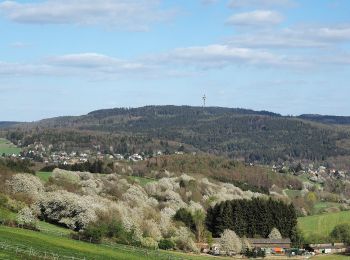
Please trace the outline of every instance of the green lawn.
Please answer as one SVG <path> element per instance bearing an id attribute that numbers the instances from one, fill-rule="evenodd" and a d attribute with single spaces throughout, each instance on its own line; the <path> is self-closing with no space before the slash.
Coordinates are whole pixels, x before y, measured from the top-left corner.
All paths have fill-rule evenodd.
<path id="1" fill-rule="evenodd" d="M 350 256 L 342 255 L 318 255 L 320 256 L 316 256 L 309 259 L 316 260 L 350 260 Z"/>
<path id="2" fill-rule="evenodd" d="M 9 141 L 5 139 L 1 138 L 0 139 L 0 155 L 5 154 L 7 155 L 18 154 L 21 152 L 21 149 L 17 147 Z"/>
<path id="3" fill-rule="evenodd" d="M 350 223 L 350 211 L 343 211 L 341 212 L 333 213 L 329 213 L 317 215 L 302 217 L 298 219 L 298 225 L 304 234 L 306 238 L 311 239 L 313 235 L 322 236 L 324 237 L 329 235 L 329 234 L 336 225 L 344 223 Z"/>
<path id="4" fill-rule="evenodd" d="M 40 178 L 42 181 L 43 182 L 45 183 L 48 182 L 49 178 L 52 176 L 52 172 L 36 172 L 36 176 Z"/>
<path id="5" fill-rule="evenodd" d="M 105 259 L 146 260 L 156 259 L 163 260 L 206 260 L 213 259 L 213 257 L 207 256 L 199 256 L 188 254 L 173 252 L 168 252 L 160 250 L 156 251 L 142 249 L 120 245 L 114 245 L 110 246 L 106 245 L 97 245 L 73 240 L 66 237 L 61 237 L 57 235 L 40 232 L 29 231 L 29 230 L 0 226 L 0 245 L 3 243 L 9 247 L 6 251 L 0 246 L 0 259 L 38 259 L 29 257 L 29 250 L 39 256 L 39 255 L 43 256 L 50 253 L 58 254 L 63 258 L 73 259 L 72 257 L 83 259 Z M 14 253 L 17 247 L 19 248 L 22 255 Z"/>

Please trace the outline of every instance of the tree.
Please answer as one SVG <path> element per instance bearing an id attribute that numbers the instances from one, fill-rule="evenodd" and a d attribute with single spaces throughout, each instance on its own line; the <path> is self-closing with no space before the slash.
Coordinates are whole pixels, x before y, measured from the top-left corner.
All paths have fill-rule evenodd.
<path id="1" fill-rule="evenodd" d="M 236 254 L 241 252 L 242 250 L 242 243 L 240 239 L 236 234 L 234 231 L 227 229 L 221 234 L 220 240 L 221 250 L 225 252 L 227 255 L 231 253 L 229 252 L 232 252 Z"/>
<path id="2" fill-rule="evenodd" d="M 269 239 L 282 239 L 282 236 L 280 232 L 277 228 L 273 228 L 268 236 Z"/>
<path id="3" fill-rule="evenodd" d="M 204 229 L 204 223 L 206 216 L 202 209 L 196 209 L 192 215 L 193 220 L 195 225 L 196 233 L 196 238 L 198 242 L 201 242 L 203 237 Z"/>
<path id="4" fill-rule="evenodd" d="M 247 251 L 247 250 L 251 250 L 253 248 L 249 240 L 245 237 L 243 237 L 241 241 L 242 241 L 242 251 L 243 253 Z"/>
<path id="5" fill-rule="evenodd" d="M 192 214 L 186 209 L 184 208 L 180 208 L 176 213 L 173 218 L 174 220 L 183 222 L 185 225 L 187 227 L 193 231 L 197 228 L 196 227 L 193 218 Z"/>
<path id="6" fill-rule="evenodd" d="M 350 242 L 350 224 L 341 224 L 336 226 L 335 226 L 330 235 L 331 238 L 338 242 L 341 242 L 349 244 Z"/>

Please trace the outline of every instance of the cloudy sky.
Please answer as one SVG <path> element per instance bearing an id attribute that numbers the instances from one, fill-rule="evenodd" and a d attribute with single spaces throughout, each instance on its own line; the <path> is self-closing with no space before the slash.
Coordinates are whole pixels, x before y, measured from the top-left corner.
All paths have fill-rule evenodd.
<path id="1" fill-rule="evenodd" d="M 284 114 L 320 113 L 325 114 L 350 115 L 350 15 L 350 1 L 346 0 L 100 0 L 18 0 L 14 1 L 0 1 L 0 121 L 9 120 L 30 121 L 60 115 L 80 115 L 96 109 L 104 108 L 170 104 L 179 105 L 201 105 L 201 97 L 206 93 L 208 106 L 238 107 L 272 111 Z"/>

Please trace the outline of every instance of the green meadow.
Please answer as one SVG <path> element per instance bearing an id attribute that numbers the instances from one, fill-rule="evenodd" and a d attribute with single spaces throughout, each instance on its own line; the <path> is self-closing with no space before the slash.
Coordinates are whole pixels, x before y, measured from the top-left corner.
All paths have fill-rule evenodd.
<path id="1" fill-rule="evenodd" d="M 298 226 L 302 231 L 307 239 L 308 240 L 315 236 L 320 237 L 324 237 L 328 236 L 335 226 L 339 224 L 348 223 L 350 224 L 350 211 L 342 211 L 340 212 L 332 213 L 328 213 L 298 218 Z"/>
<path id="2" fill-rule="evenodd" d="M 5 154 L 7 155 L 18 154 L 21 152 L 21 149 L 17 147 L 9 141 L 5 139 L 1 138 L 0 139 L 0 155 Z"/>

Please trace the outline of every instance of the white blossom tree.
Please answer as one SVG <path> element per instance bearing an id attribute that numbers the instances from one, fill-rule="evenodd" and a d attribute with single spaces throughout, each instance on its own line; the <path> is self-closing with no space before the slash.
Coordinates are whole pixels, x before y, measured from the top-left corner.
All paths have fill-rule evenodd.
<path id="1" fill-rule="evenodd" d="M 235 254 L 240 253 L 242 250 L 242 243 L 240 239 L 236 234 L 234 231 L 227 229 L 221 234 L 220 241 L 221 250 L 227 254 L 229 254 L 232 252 Z"/>
<path id="2" fill-rule="evenodd" d="M 25 207 L 19 211 L 17 215 L 17 221 L 19 224 L 33 226 L 35 227 L 37 223 L 37 219 L 30 208 L 29 207 Z"/>
<path id="3" fill-rule="evenodd" d="M 273 228 L 268 237 L 270 239 L 282 239 L 282 236 L 280 232 L 277 228 Z"/>

